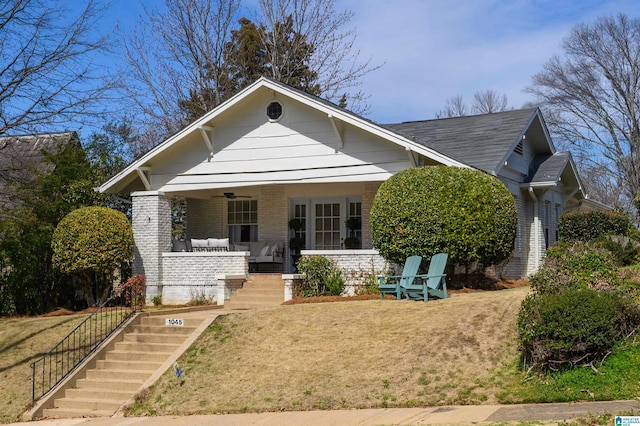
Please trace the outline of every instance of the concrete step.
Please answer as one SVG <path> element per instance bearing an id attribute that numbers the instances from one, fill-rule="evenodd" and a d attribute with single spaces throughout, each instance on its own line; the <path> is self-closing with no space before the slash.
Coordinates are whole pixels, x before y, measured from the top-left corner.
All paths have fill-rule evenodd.
<path id="1" fill-rule="evenodd" d="M 127 333 L 124 337 L 124 342 L 156 343 L 160 343 L 180 345 L 181 343 L 185 341 L 188 336 L 180 335 L 169 334 L 159 333 Z"/>
<path id="2" fill-rule="evenodd" d="M 183 326 L 169 326 L 161 325 L 163 326 L 147 325 L 140 325 L 132 327 L 131 333 L 139 333 L 160 334 L 183 335 L 190 335 L 195 331 L 197 327 L 193 326 L 189 327 Z"/>
<path id="3" fill-rule="evenodd" d="M 157 370 L 162 364 L 162 362 L 151 362 L 140 359 L 138 360 L 98 360 L 96 363 L 96 369 L 132 370 L 141 371 L 148 371 L 152 372 Z"/>
<path id="4" fill-rule="evenodd" d="M 115 350 L 107 353 L 105 359 L 113 361 L 122 361 L 143 360 L 151 362 L 157 362 L 161 363 L 165 361 L 170 354 L 171 353 L 157 352 L 135 351 L 127 351 Z"/>
<path id="5" fill-rule="evenodd" d="M 86 398 L 90 399 L 127 401 L 126 400 L 131 397 L 131 391 L 123 390 L 95 389 L 79 388 L 74 388 L 65 390 L 65 398 L 71 399 Z"/>
<path id="6" fill-rule="evenodd" d="M 98 379 L 92 379 L 84 378 L 82 379 L 78 379 L 75 384 L 77 389 L 90 390 L 95 390 L 93 389 L 101 390 L 124 391 L 132 393 L 138 390 L 140 386 L 144 383 L 144 380 L 138 380 L 130 379 L 118 380 L 114 378 L 110 379 L 106 379 L 102 378 Z"/>
<path id="7" fill-rule="evenodd" d="M 154 343 L 150 342 L 130 341 L 125 341 L 121 342 L 117 342 L 115 345 L 115 351 L 134 352 L 144 352 L 163 353 L 167 355 L 167 357 L 177 349 L 181 345 L 178 343 Z"/>
<path id="8" fill-rule="evenodd" d="M 250 274 L 247 280 L 243 286 L 243 288 L 259 288 L 284 289 L 284 282 L 281 277 L 281 274 Z"/>
<path id="9" fill-rule="evenodd" d="M 86 372 L 86 379 L 102 379 L 141 380 L 143 381 L 150 377 L 151 373 L 147 371 L 136 371 L 117 369 L 91 369 Z"/>
<path id="10" fill-rule="evenodd" d="M 63 398 L 56 401 L 56 408 L 66 409 L 98 411 L 109 411 L 114 414 L 127 399 L 118 400 L 98 399 L 86 398 L 83 397 L 79 398 Z"/>
<path id="11" fill-rule="evenodd" d="M 108 410 L 90 410 L 92 411 L 84 410 L 67 409 L 57 408 L 52 408 L 43 410 L 43 417 L 48 418 L 79 418 L 102 417 L 111 417 L 114 413 L 114 411 Z"/>
<path id="12" fill-rule="evenodd" d="M 260 300 L 266 302 L 277 304 L 284 302 L 284 294 L 280 292 L 268 291 L 245 291 L 241 292 L 239 291 L 232 296 L 234 301 L 249 301 Z"/>

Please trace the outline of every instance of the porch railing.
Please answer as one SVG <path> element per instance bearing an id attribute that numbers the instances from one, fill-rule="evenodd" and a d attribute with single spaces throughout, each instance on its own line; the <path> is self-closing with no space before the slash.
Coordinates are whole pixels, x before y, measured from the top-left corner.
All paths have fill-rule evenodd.
<path id="1" fill-rule="evenodd" d="M 112 297 L 98 307 L 95 311 L 41 358 L 31 364 L 32 372 L 32 400 L 35 401 L 45 395 L 71 373 L 75 370 L 77 366 L 96 350 L 100 345 L 140 309 L 141 305 L 140 297 L 127 298 L 121 296 Z M 126 304 L 125 299 L 131 300 Z"/>

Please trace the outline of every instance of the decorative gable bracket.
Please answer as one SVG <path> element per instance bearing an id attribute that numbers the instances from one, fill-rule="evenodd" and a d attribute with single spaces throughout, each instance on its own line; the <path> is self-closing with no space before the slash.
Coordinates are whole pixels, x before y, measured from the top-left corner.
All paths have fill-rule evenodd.
<path id="1" fill-rule="evenodd" d="M 409 161 L 411 165 L 411 167 L 417 167 L 418 165 L 418 161 L 417 161 L 413 151 L 412 150 L 408 145 L 405 149 L 405 150 L 407 153 Z"/>
<path id="2" fill-rule="evenodd" d="M 209 159 L 213 158 L 214 149 L 213 138 L 213 133 L 214 127 L 202 125 L 198 127 L 202 135 L 204 141 L 210 153 L 210 157 Z"/>
<path id="3" fill-rule="evenodd" d="M 331 124 L 337 139 L 339 143 L 339 149 L 343 149 L 344 147 L 344 141 L 343 139 L 341 126 L 337 123 L 335 118 L 332 114 L 328 114 L 328 118 Z M 338 150 L 336 150 L 337 154 Z"/>
<path id="4" fill-rule="evenodd" d="M 144 186 L 147 191 L 151 190 L 150 179 L 150 174 L 151 168 L 149 167 L 138 167 L 136 170 L 137 173 Z"/>

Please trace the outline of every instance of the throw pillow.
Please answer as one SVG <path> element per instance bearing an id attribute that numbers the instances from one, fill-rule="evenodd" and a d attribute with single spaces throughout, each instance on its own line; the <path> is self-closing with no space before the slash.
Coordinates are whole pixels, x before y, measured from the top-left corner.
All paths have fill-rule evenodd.
<path id="1" fill-rule="evenodd" d="M 259 256 L 267 256 L 267 254 L 269 251 L 269 247 L 270 246 L 266 245 L 261 249 Z"/>

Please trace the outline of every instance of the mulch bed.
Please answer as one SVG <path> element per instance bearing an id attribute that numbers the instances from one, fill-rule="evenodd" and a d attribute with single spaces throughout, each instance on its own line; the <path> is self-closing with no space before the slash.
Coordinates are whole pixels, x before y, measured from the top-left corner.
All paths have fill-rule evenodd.
<path id="1" fill-rule="evenodd" d="M 329 296 L 307 297 L 296 297 L 289 301 L 282 303 L 284 305 L 289 305 L 311 303 L 344 302 L 364 300 L 376 300 L 380 299 L 380 294 L 365 294 L 367 295 L 343 296 Z M 529 281 L 525 279 L 518 280 L 504 280 L 496 282 L 491 285 L 484 288 L 464 288 L 447 290 L 451 294 L 468 293 L 503 290 L 518 287 L 529 286 Z M 385 296 L 385 300 L 396 300 L 395 296 L 386 294 Z"/>

